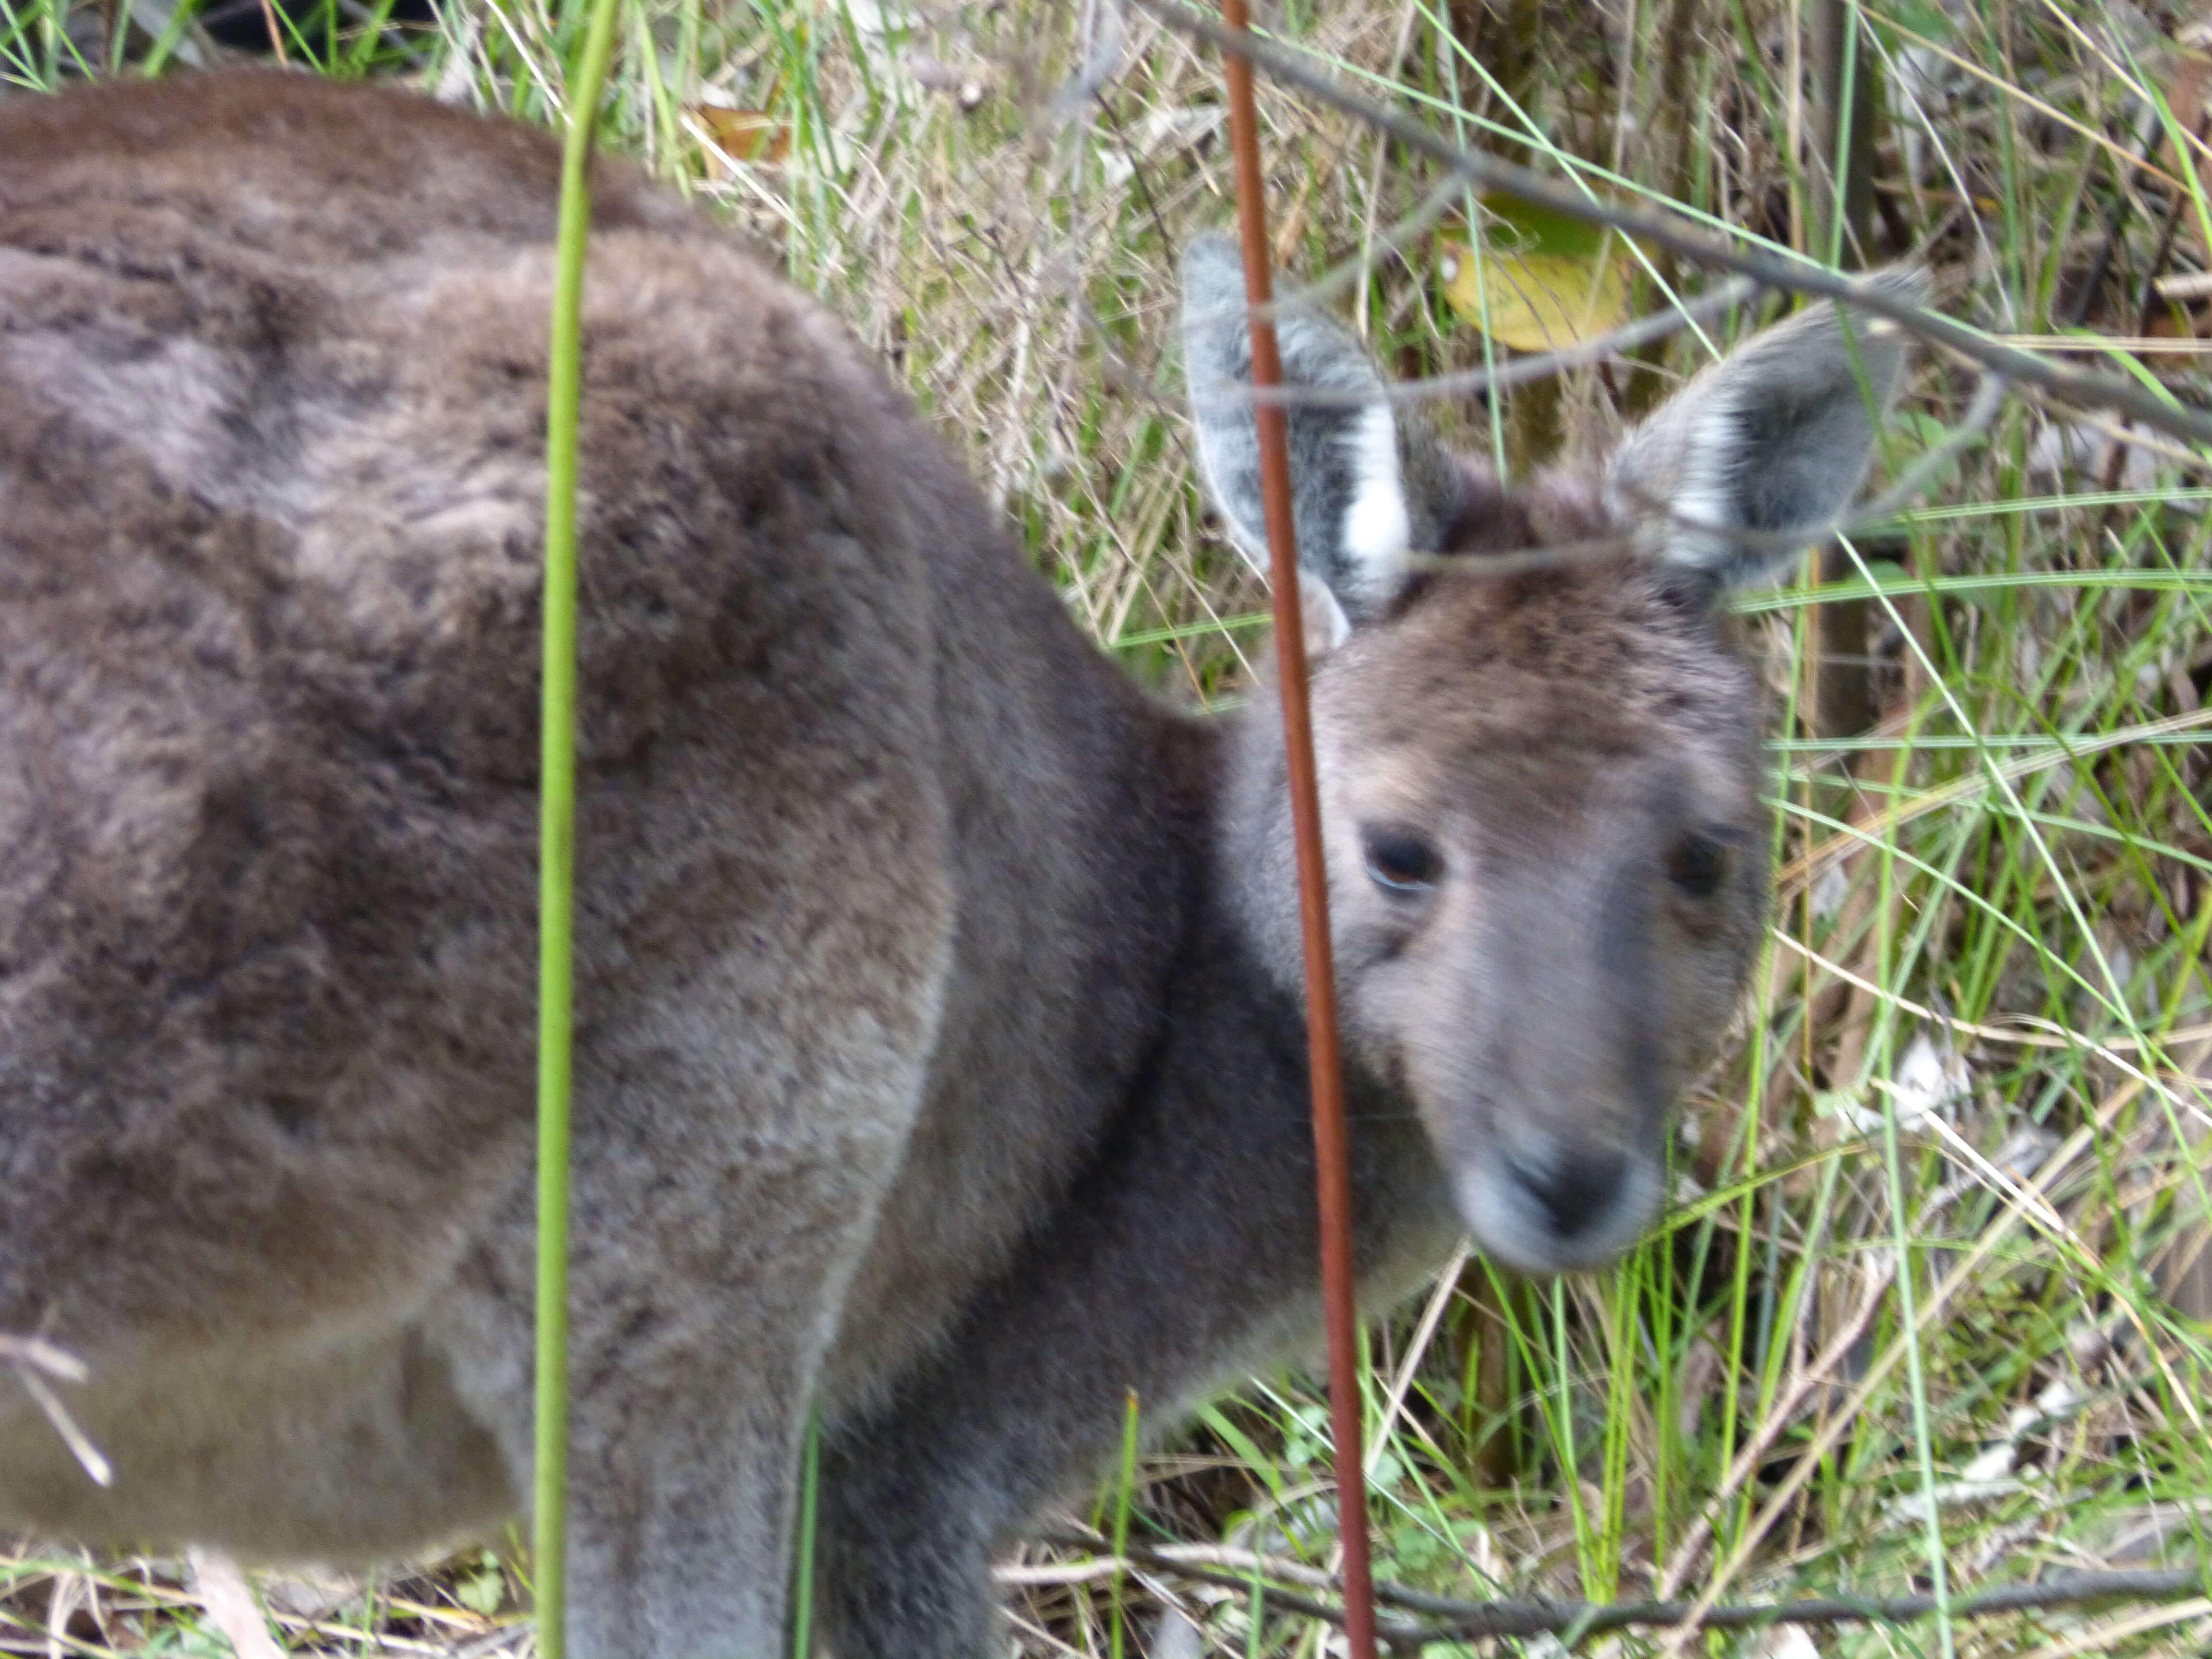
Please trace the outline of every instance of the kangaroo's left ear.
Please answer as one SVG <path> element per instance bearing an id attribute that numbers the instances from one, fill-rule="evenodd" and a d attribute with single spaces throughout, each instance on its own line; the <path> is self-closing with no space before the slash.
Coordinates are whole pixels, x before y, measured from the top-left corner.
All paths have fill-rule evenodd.
<path id="1" fill-rule="evenodd" d="M 1785 544 L 1791 535 L 1813 536 L 1840 514 L 1856 491 L 1871 462 L 1876 426 L 1901 384 L 1910 342 L 1898 325 L 1826 301 L 1815 301 L 1807 310 L 1758 336 L 1701 374 L 1623 442 L 1607 471 L 1608 505 L 1656 557 L 1705 572 L 1727 588 L 1758 584 L 1783 577 L 1802 550 Z M 1887 295 L 1916 303 L 1926 297 L 1927 277 L 1916 269 L 1893 268 L 1870 279 Z M 1726 533 L 1753 531 L 1766 545 Z"/>
<path id="2" fill-rule="evenodd" d="M 1461 499 L 1462 477 L 1416 415 L 1394 408 L 1368 349 L 1346 325 L 1319 312 L 1289 304 L 1276 319 L 1285 385 L 1334 394 L 1329 399 L 1292 404 L 1287 411 L 1294 520 L 1309 651 L 1319 653 L 1385 615 L 1407 583 L 1412 552 L 1437 551 Z M 1182 263 L 1184 356 L 1203 479 L 1238 549 L 1263 575 L 1270 568 L 1260 483 L 1257 424 L 1250 394 L 1251 356 L 1242 260 L 1234 243 L 1211 234 L 1193 240 Z"/>

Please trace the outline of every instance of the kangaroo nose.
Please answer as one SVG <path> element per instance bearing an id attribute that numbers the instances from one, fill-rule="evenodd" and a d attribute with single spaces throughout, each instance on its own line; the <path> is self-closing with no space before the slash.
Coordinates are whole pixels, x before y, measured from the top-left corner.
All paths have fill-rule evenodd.
<path id="1" fill-rule="evenodd" d="M 1509 1159 L 1515 1177 L 1540 1203 L 1556 1237 L 1570 1243 L 1612 1217 L 1618 1205 L 1628 1162 L 1620 1152 L 1559 1147 L 1534 1159 L 1515 1155 Z"/>

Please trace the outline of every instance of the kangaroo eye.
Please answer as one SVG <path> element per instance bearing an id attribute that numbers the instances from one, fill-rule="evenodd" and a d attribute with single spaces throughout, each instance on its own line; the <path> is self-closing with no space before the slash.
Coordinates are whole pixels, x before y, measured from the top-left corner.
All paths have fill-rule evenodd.
<path id="1" fill-rule="evenodd" d="M 1726 842 L 1712 835 L 1694 832 L 1680 838 L 1668 856 L 1667 870 L 1669 879 L 1687 896 L 1701 899 L 1711 897 L 1719 890 L 1729 870 L 1732 850 Z"/>
<path id="2" fill-rule="evenodd" d="M 1363 846 L 1366 872 L 1379 888 L 1395 896 L 1413 896 L 1433 887 L 1442 870 L 1442 858 L 1430 843 L 1415 833 L 1400 829 L 1370 829 L 1363 831 Z"/>

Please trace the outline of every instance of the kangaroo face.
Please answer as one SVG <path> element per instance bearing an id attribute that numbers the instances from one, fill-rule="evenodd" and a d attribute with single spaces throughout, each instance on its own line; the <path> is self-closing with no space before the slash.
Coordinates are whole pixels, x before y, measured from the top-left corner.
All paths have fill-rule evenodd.
<path id="1" fill-rule="evenodd" d="M 1401 617 L 1358 632 L 1317 666 L 1315 699 L 1335 936 L 1347 1042 L 1372 1070 L 1401 1081 L 1444 1162 L 1463 1218 L 1491 1255 L 1524 1270 L 1589 1267 L 1619 1252 L 1650 1221 L 1662 1196 L 1667 1109 L 1723 1030 L 1757 945 L 1765 897 L 1769 818 L 1759 800 L 1759 688 L 1745 660 L 1703 614 L 1684 615 L 1643 572 L 1613 562 L 1544 577 L 1487 578 L 1475 572 L 1437 582 Z M 1638 696 L 1644 678 L 1682 687 L 1679 696 Z"/>
<path id="2" fill-rule="evenodd" d="M 1287 382 L 1332 394 L 1290 410 L 1296 511 L 1340 993 L 1348 1054 L 1406 1095 L 1432 1139 L 1465 1222 L 1486 1252 L 1523 1271 L 1558 1271 L 1599 1265 L 1632 1243 L 1662 1203 L 1668 1109 L 1724 1031 L 1757 949 L 1769 887 L 1759 678 L 1724 616 L 1727 592 L 1785 565 L 1771 550 L 1818 530 L 1848 502 L 1869 465 L 1875 420 L 1902 373 L 1903 342 L 1894 332 L 1862 325 L 1850 345 L 1831 308 L 1771 330 L 1699 376 L 1600 468 L 1553 472 L 1510 490 L 1443 451 L 1386 401 L 1381 379 L 1346 330 L 1295 310 L 1279 322 Z M 1226 245 L 1204 243 L 1185 262 L 1185 339 L 1206 478 L 1240 547 L 1263 557 L 1257 477 L 1240 270 Z M 1279 764 L 1253 767 L 1238 811 L 1243 908 L 1258 950 L 1287 986 L 1301 973 Z M 1256 720 L 1248 741 L 1273 752 Z"/>

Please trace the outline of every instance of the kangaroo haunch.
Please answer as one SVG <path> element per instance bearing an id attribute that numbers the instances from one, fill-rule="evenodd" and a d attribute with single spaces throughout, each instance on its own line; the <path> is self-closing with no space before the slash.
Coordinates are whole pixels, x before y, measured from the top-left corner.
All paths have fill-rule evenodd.
<path id="1" fill-rule="evenodd" d="M 962 471 L 843 329 L 700 214 L 603 163 L 586 297 L 571 1571 L 580 1656 L 781 1654 L 798 1443 L 811 1404 L 823 1413 L 823 1629 L 842 1659 L 975 1659 L 993 1648 L 989 1554 L 1115 1446 L 1127 1389 L 1162 1426 L 1198 1395 L 1310 1342 L 1318 1320 L 1296 892 L 1273 699 L 1238 719 L 1188 719 L 1136 690 L 1081 635 Z M 558 153 L 545 136 L 384 89 L 268 73 L 109 87 L 0 106 L 0 1329 L 46 1336 L 91 1368 L 66 1403 L 115 1468 L 95 1486 L 27 1396 L 0 1382 L 0 1526 L 118 1544 L 209 1540 L 253 1556 L 375 1557 L 501 1522 L 528 1492 L 538 679 L 545 366 Z M 1294 412 L 1298 523 L 1316 621 L 1314 698 L 1353 1111 L 1360 1261 L 1375 1297 L 1404 1288 L 1462 1227 L 1517 1268 L 1587 1267 L 1627 1246 L 1661 1203 L 1668 1106 L 1726 1026 L 1753 952 L 1766 894 L 1759 677 L 1727 626 L 1723 592 L 1855 491 L 1902 341 L 1818 308 L 1701 375 L 1603 465 L 1505 489 L 1398 418 L 1351 335 L 1303 313 L 1283 325 L 1292 377 L 1355 397 Z M 1186 263 L 1185 338 L 1206 476 L 1238 540 L 1259 541 L 1242 291 L 1225 246 L 1201 240 Z M 1575 557 L 1486 570 L 1486 555 L 1572 544 Z"/>

